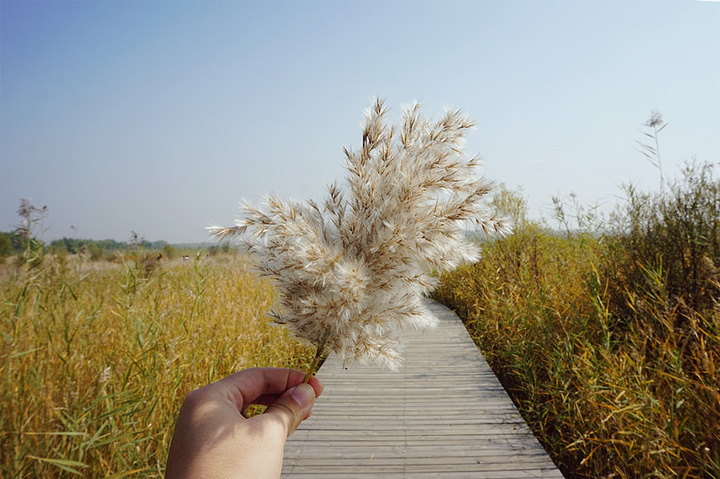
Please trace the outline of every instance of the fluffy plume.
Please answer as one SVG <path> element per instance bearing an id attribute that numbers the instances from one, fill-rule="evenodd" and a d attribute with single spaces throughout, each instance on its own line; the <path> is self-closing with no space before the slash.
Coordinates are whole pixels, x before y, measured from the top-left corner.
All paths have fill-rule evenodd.
<path id="1" fill-rule="evenodd" d="M 458 111 L 450 111 L 434 122 L 420 116 L 418 105 L 406 108 L 398 130 L 386 124 L 384 101 L 376 100 L 367 113 L 361 147 L 357 152 L 345 149 L 347 172 L 345 188 L 330 184 L 323 203 L 286 201 L 270 196 L 263 210 L 245 202 L 245 215 L 232 228 L 212 227 L 211 232 L 219 238 L 241 235 L 247 248 L 256 258 L 260 272 L 274 279 L 280 293 L 279 309 L 271 314 L 275 321 L 286 326 L 296 336 L 318 346 L 318 350 L 334 351 L 348 361 L 374 362 L 395 370 L 402 363 L 402 330 L 434 328 L 432 315 L 426 313 L 423 298 L 437 283 L 429 272 L 446 270 L 477 258 L 479 248 L 465 237 L 467 222 L 474 222 L 487 234 L 502 234 L 509 230 L 508 224 L 485 209 L 481 200 L 492 190 L 491 182 L 474 175 L 479 159 L 465 159 L 462 150 L 465 132 L 475 124 Z"/>

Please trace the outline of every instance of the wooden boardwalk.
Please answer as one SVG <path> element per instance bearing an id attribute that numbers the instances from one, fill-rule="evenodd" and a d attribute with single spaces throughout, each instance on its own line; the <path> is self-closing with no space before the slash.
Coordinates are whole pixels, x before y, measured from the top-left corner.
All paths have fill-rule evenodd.
<path id="1" fill-rule="evenodd" d="M 287 441 L 282 477 L 290 479 L 323 478 L 359 479 L 378 478 L 557 478 L 563 477 L 526 425 L 506 393 L 472 341 L 459 319 L 452 311 L 437 303 L 431 303 L 430 309 L 441 320 L 438 329 L 430 334 L 410 333 L 403 368 L 397 374 L 372 366 L 352 365 L 346 370 L 336 356 L 329 357 L 317 375 L 326 388 L 315 405 L 313 413 Z"/>

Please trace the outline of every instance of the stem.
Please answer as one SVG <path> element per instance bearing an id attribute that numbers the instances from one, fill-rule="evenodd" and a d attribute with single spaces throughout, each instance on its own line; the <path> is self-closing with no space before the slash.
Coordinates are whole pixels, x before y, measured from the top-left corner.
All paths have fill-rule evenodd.
<path id="1" fill-rule="evenodd" d="M 308 383 L 311 377 L 317 372 L 318 366 L 324 353 L 325 353 L 325 349 L 329 335 L 326 331 L 321 338 L 317 346 L 316 353 L 308 370 L 304 380 L 305 383 Z"/>
<path id="2" fill-rule="evenodd" d="M 658 168 L 660 176 L 660 185 L 661 195 L 664 195 L 664 180 L 659 147 L 659 142 L 658 135 L 659 131 L 656 125 L 654 128 L 655 134 L 654 138 L 656 145 L 656 150 L 655 148 L 657 162 L 658 164 Z"/>

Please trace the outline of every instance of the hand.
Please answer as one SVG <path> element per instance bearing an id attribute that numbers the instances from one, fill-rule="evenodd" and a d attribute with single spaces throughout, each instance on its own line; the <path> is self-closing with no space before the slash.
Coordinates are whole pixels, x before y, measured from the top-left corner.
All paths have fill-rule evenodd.
<path id="1" fill-rule="evenodd" d="M 284 446 L 287 438 L 301 422 L 310 416 L 315 397 L 321 394 L 323 387 L 317 378 L 312 377 L 307 385 L 303 383 L 305 373 L 295 370 L 279 368 L 256 368 L 241 371 L 209 385 L 191 392 L 185 398 L 177 420 L 166 467 L 166 479 L 189 478 L 211 478 L 215 479 L 236 478 L 278 478 L 281 472 Z M 242 414 L 249 404 L 259 404 L 269 406 L 264 413 L 249 419 Z"/>

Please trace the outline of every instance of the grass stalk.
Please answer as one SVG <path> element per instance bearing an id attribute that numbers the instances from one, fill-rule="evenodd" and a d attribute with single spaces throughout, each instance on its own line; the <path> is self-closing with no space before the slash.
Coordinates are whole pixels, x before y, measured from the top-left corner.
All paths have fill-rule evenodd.
<path id="1" fill-rule="evenodd" d="M 320 341 L 316 347 L 316 351 L 314 356 L 308 368 L 304 381 L 306 383 L 308 383 L 311 377 L 314 376 L 324 360 L 325 356 L 327 343 L 330 336 L 329 332 L 326 331 L 322 336 Z"/>

